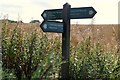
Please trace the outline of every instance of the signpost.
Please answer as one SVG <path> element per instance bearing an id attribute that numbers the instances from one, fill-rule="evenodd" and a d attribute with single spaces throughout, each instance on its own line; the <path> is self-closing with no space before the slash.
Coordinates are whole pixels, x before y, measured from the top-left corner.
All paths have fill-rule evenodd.
<path id="1" fill-rule="evenodd" d="M 63 5 L 63 9 L 58 9 L 46 10 L 42 13 L 41 17 L 42 16 L 44 20 L 40 26 L 44 32 L 49 32 L 62 33 L 62 61 L 64 61 L 66 62 L 62 64 L 61 67 L 62 70 L 61 71 L 62 80 L 69 80 L 69 61 L 70 45 L 70 19 L 82 19 L 93 18 L 96 13 L 97 13 L 93 7 L 85 7 L 75 8 L 71 8 L 71 5 L 70 5 L 67 3 Z M 62 22 L 52 21 L 54 20 L 58 20 L 61 19 L 64 21 Z"/>
<path id="2" fill-rule="evenodd" d="M 70 19 L 82 19 L 89 18 L 93 18 L 96 13 L 97 13 L 93 7 L 82 7 L 78 8 L 71 8 L 70 11 Z M 62 9 L 53 9 L 49 10 L 46 10 L 43 12 L 41 16 L 42 16 L 44 20 L 54 20 L 63 19 L 63 16 Z"/>
<path id="3" fill-rule="evenodd" d="M 52 21 L 43 21 L 41 25 L 42 30 L 45 32 L 50 32 L 63 33 L 63 23 L 62 22 Z"/>

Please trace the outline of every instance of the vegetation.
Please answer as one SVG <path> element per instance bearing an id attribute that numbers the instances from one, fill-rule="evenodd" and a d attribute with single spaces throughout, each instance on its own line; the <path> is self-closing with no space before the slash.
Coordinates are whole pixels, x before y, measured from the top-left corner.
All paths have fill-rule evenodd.
<path id="1" fill-rule="evenodd" d="M 78 80 L 78 78 L 82 80 L 91 79 L 101 79 L 116 80 L 120 79 L 120 55 L 115 51 L 111 51 L 107 52 L 103 49 L 101 47 L 99 43 L 94 46 L 91 44 L 90 39 L 89 37 L 88 39 L 87 39 L 76 47 L 75 46 L 72 50 L 71 56 L 71 60 L 70 63 L 71 63 L 70 67 L 72 78 L 75 78 L 73 79 Z"/>
<path id="2" fill-rule="evenodd" d="M 17 21 L 6 19 L 2 19 L 4 20 L 0 20 L 1 21 L 5 22 L 8 21 L 10 23 L 19 23 L 17 22 L 22 23 L 24 22 L 22 21 Z"/>
<path id="3" fill-rule="evenodd" d="M 60 67 L 62 63 L 61 58 L 61 42 L 58 38 L 52 39 L 48 39 L 47 35 L 46 34 L 42 34 L 40 37 L 36 31 L 36 30 L 32 32 L 29 35 L 27 32 L 23 32 L 19 26 L 18 25 L 12 30 L 9 28 L 8 27 L 7 23 L 4 23 L 2 31 L 2 59 L 3 63 L 2 68 L 3 66 L 3 71 L 2 75 L 3 79 L 9 79 L 16 78 L 19 80 L 31 80 L 35 79 L 42 80 L 42 79 L 47 80 L 51 80 L 57 78 L 61 78 L 60 71 Z M 75 45 L 77 46 L 71 45 L 70 64 L 70 76 L 71 80 L 75 80 L 82 79 L 80 80 L 93 79 L 112 79 L 116 80 L 120 79 L 120 56 L 117 50 L 112 51 L 108 51 L 108 52 L 103 49 L 102 48 L 98 42 L 96 45 L 92 45 L 91 38 L 89 37 L 79 44 Z"/>
<path id="4" fill-rule="evenodd" d="M 40 21 L 38 20 L 34 20 L 30 21 L 30 23 L 40 23 Z"/>

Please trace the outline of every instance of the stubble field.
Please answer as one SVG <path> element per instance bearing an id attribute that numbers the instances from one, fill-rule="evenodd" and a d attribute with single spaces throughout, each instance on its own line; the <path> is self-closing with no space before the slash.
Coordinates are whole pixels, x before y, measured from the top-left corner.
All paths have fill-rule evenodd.
<path id="1" fill-rule="evenodd" d="M 100 43 L 103 48 L 107 50 L 116 49 L 118 48 L 119 37 L 118 36 L 118 25 L 116 24 L 102 24 L 90 25 L 86 25 L 82 24 L 84 25 L 78 24 L 72 24 L 71 27 L 71 33 L 70 31 L 71 37 L 71 44 L 76 45 L 85 39 L 89 37 L 90 37 L 93 44 L 93 45 L 97 43 Z M 61 35 L 62 37 L 61 33 L 47 33 L 42 31 L 39 25 L 40 24 L 34 23 L 18 23 L 20 24 L 13 23 L 9 23 L 8 26 L 11 30 L 15 28 L 16 26 L 22 29 L 23 32 L 27 32 L 29 34 L 32 32 L 36 31 L 39 35 L 40 37 L 42 34 L 46 34 L 47 35 L 49 39 L 54 39 L 56 37 L 60 39 L 61 39 Z M 1 33 L 1 28 L 0 31 Z"/>

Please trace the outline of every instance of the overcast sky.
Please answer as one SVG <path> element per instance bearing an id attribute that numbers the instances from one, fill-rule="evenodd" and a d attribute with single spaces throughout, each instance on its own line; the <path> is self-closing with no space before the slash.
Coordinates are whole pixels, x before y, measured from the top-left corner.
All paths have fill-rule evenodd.
<path id="1" fill-rule="evenodd" d="M 64 5 L 67 1 L 71 6 L 72 7 L 87 7 L 91 6 L 95 8 L 94 9 L 98 12 L 97 13 L 94 17 L 93 19 L 84 19 L 72 20 L 73 23 L 88 24 L 90 24 L 92 22 L 95 24 L 118 24 L 118 3 L 120 0 L 0 0 L 0 19 L 4 18 L 5 15 L 8 15 L 8 19 L 17 20 L 22 20 L 24 22 L 29 22 L 34 19 L 39 20 L 42 22 L 43 20 L 41 16 L 42 12 L 46 9 L 54 9 L 63 8 L 63 3 Z"/>

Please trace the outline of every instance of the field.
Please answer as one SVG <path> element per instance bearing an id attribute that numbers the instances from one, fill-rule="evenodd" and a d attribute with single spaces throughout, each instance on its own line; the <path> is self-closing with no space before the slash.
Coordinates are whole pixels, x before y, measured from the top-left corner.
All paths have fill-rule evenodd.
<path id="1" fill-rule="evenodd" d="M 76 45 L 82 41 L 86 38 L 91 37 L 92 43 L 94 44 L 99 42 L 101 44 L 104 49 L 109 50 L 113 49 L 117 49 L 119 40 L 118 35 L 118 25 L 116 24 L 109 24 L 97 25 L 99 24 L 95 25 L 86 25 L 72 24 L 71 27 L 71 44 L 72 44 Z M 39 24 L 35 23 L 20 23 L 18 27 L 19 27 L 24 31 L 22 32 L 27 32 L 28 34 L 35 30 L 36 30 L 37 33 L 41 36 L 43 34 L 49 35 L 48 36 L 49 39 L 55 39 L 53 38 L 57 37 L 61 39 L 61 34 L 59 33 L 44 33 L 39 26 Z M 18 25 L 14 23 L 10 23 L 8 27 L 11 29 L 13 29 Z"/>
<path id="2" fill-rule="evenodd" d="M 35 78 L 39 79 L 40 80 L 44 79 L 45 80 L 53 80 L 57 78 L 61 78 L 60 70 L 62 69 L 60 68 L 61 64 L 64 64 L 68 62 L 62 62 L 61 59 L 61 34 L 59 33 L 44 33 L 39 26 L 39 24 L 31 23 L 13 23 L 3 22 L 2 25 L 2 49 L 3 57 L 2 55 L 3 65 L 3 77 L 4 79 L 13 78 L 17 78 L 20 80 L 26 79 L 31 80 Z M 80 80 L 93 79 L 119 79 L 120 77 L 120 57 L 118 49 L 118 44 L 119 40 L 118 33 L 118 25 L 111 25 L 113 24 L 107 25 L 86 25 L 72 24 L 71 27 L 71 36 L 70 57 L 70 72 L 70 76 L 71 80 L 75 79 L 76 80 L 79 78 Z"/>

